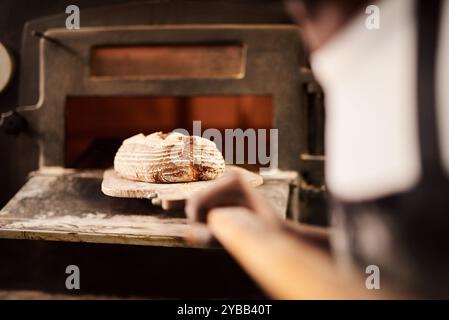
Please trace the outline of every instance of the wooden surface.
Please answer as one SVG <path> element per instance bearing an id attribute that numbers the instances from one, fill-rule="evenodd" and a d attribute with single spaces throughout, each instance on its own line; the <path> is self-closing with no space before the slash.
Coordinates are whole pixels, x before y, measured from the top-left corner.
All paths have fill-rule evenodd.
<path id="1" fill-rule="evenodd" d="M 34 174 L 16 195 L 0 212 L 0 238 L 13 239 L 29 239 L 59 241 L 102 243 L 181 247 L 199 247 L 186 241 L 186 236 L 192 231 L 183 211 L 171 210 L 166 212 L 159 207 L 152 205 L 150 201 L 145 199 L 131 199 L 108 197 L 101 192 L 101 185 L 104 171 L 98 170 L 70 170 L 57 168 L 53 169 L 48 168 Z M 288 204 L 289 188 L 289 181 L 273 179 L 267 179 L 265 183 L 257 188 L 272 205 L 279 214 L 285 217 Z"/>
<path id="2" fill-rule="evenodd" d="M 224 175 L 218 179 L 206 181 L 200 181 L 185 183 L 149 183 L 129 180 L 121 177 L 112 169 L 105 171 L 102 184 L 102 192 L 106 195 L 114 197 L 125 198 L 152 199 L 160 203 L 164 210 L 179 210 L 183 209 L 186 200 L 196 193 L 211 187 L 218 182 L 228 177 L 232 174 L 240 174 L 252 187 L 257 187 L 263 184 L 263 179 L 260 175 L 238 167 L 230 165 L 226 167 Z"/>
<path id="3" fill-rule="evenodd" d="M 104 295 L 72 294 L 50 293 L 44 291 L 30 290 L 0 290 L 0 300 L 142 300 L 145 298 L 139 297 L 130 297 L 110 296 Z"/>

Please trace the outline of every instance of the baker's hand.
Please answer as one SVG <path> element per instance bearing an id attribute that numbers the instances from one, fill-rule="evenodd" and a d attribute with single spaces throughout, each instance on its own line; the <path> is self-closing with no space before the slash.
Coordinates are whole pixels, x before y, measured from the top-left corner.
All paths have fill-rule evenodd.
<path id="1" fill-rule="evenodd" d="M 233 174 L 219 182 L 209 189 L 197 194 L 188 200 L 185 209 L 187 216 L 192 222 L 206 222 L 208 212 L 212 209 L 218 207 L 244 207 L 265 218 L 273 222 L 279 222 L 280 218 L 273 210 L 268 202 L 240 177 L 241 176 L 233 172 Z"/>

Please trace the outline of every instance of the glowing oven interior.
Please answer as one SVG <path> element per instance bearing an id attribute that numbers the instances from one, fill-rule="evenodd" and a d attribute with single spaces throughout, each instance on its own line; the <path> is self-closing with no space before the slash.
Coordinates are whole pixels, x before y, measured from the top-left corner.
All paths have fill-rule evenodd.
<path id="1" fill-rule="evenodd" d="M 192 133 L 192 124 L 194 120 L 201 120 L 202 133 L 205 129 L 214 128 L 222 132 L 226 129 L 240 128 L 244 130 L 249 128 L 258 129 L 271 129 L 273 124 L 273 108 L 271 96 L 211 96 L 161 97 L 112 96 L 110 97 L 67 97 L 66 104 L 66 134 L 65 157 L 66 166 L 74 168 L 104 168 L 111 166 L 115 153 L 123 139 L 139 133 L 148 134 L 157 131 L 169 132 L 178 128 L 183 128 Z M 249 164 L 245 161 L 245 166 L 250 169 L 257 169 L 261 164 Z M 267 150 L 269 150 L 269 134 L 267 134 Z M 246 145 L 249 141 L 245 141 L 245 150 L 249 150 Z M 245 154 L 245 160 L 249 158 Z"/>
<path id="2" fill-rule="evenodd" d="M 273 124 L 272 97 L 268 96 L 153 96 L 110 96 L 106 97 L 90 96 L 68 96 L 66 102 L 66 131 L 65 162 L 67 167 L 80 168 L 102 168 L 111 166 L 114 155 L 122 140 L 138 133 L 148 134 L 158 131 L 169 132 L 178 128 L 186 129 L 192 134 L 192 122 L 200 119 L 202 132 L 210 128 L 218 129 L 222 133 L 227 129 L 271 129 Z M 246 47 L 243 43 L 192 43 L 148 44 L 125 46 L 97 46 L 90 49 L 89 77 L 94 81 L 132 80 L 130 81 L 147 80 L 162 81 L 199 79 L 217 81 L 228 79 L 239 79 L 245 77 L 246 61 Z M 253 169 L 258 169 L 258 163 L 246 166 Z M 269 132 L 266 136 L 268 149 Z"/>

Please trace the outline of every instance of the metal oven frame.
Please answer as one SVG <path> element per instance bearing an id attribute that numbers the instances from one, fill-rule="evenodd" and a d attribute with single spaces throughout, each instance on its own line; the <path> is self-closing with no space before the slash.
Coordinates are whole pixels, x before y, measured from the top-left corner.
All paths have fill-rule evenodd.
<path id="1" fill-rule="evenodd" d="M 39 141 L 40 148 L 40 166 L 64 166 L 65 126 L 65 101 L 68 96 L 162 96 L 233 95 L 267 95 L 272 97 L 274 114 L 273 127 L 279 129 L 279 168 L 285 170 L 300 170 L 300 153 L 306 153 L 304 126 L 301 122 L 305 120 L 301 99 L 303 91 L 298 70 L 291 66 L 299 66 L 304 53 L 297 39 L 297 29 L 292 26 L 254 26 L 232 25 L 220 26 L 210 25 L 190 26 L 147 26 L 101 27 L 84 28 L 79 30 L 53 29 L 47 30 L 40 41 L 40 97 L 36 106 L 24 108 L 21 112 L 28 121 L 30 130 Z M 243 78 L 221 79 L 107 79 L 91 77 L 89 65 L 91 49 L 100 46 L 196 44 L 213 44 L 215 43 L 240 43 L 245 46 L 245 70 Z"/>

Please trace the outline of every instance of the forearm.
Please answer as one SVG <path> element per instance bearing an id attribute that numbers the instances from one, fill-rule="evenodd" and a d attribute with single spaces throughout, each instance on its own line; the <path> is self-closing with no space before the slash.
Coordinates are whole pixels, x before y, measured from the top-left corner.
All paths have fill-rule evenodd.
<path id="1" fill-rule="evenodd" d="M 281 299 L 345 299 L 354 298 L 363 299 L 380 297 L 381 293 L 375 293 L 366 289 L 364 280 L 357 275 L 349 278 L 340 274 L 331 256 L 330 251 L 309 241 L 305 241 L 282 228 L 277 225 L 268 223 L 247 209 L 237 207 L 213 209 L 208 216 L 208 226 L 212 233 L 225 248 L 259 284 L 271 297 Z"/>
<path id="2" fill-rule="evenodd" d="M 323 249 L 330 250 L 330 238 L 331 228 L 326 227 L 316 226 L 305 224 L 287 220 L 283 225 L 283 229 L 290 234 L 302 240 L 318 246 Z"/>

